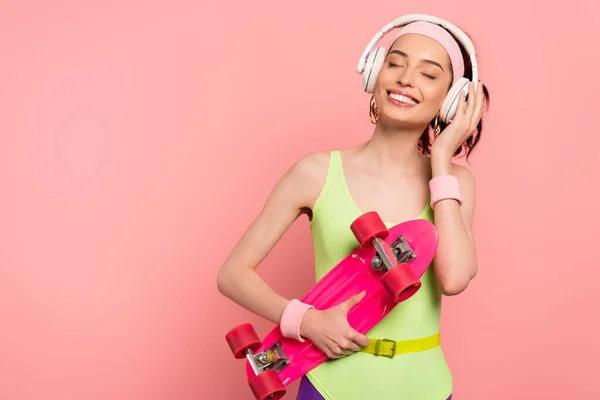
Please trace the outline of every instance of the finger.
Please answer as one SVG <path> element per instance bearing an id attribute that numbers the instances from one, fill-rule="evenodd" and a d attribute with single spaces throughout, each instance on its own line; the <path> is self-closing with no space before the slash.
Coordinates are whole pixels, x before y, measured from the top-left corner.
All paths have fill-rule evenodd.
<path id="1" fill-rule="evenodd" d="M 340 358 L 346 355 L 347 355 L 348 351 L 343 349 L 339 346 L 334 346 L 331 350 L 335 358 Z"/>
<path id="2" fill-rule="evenodd" d="M 336 346 L 333 342 L 329 344 L 322 350 L 326 353 L 326 354 L 328 358 L 333 359 L 335 359 L 339 357 L 337 349 L 338 350 L 339 349 L 338 346 Z"/>
<path id="3" fill-rule="evenodd" d="M 474 86 L 474 82 L 470 82 L 468 86 L 468 93 L 467 106 L 465 112 L 467 119 L 470 120 L 473 113 L 476 101 Z"/>
<path id="4" fill-rule="evenodd" d="M 343 343 L 341 347 L 345 350 L 347 350 L 353 352 L 359 351 L 361 350 L 361 346 L 350 339 L 348 339 Z"/>
<path id="5" fill-rule="evenodd" d="M 479 119 L 481 119 L 485 111 L 485 94 L 483 88 L 483 83 L 481 83 L 480 88 L 480 103 L 481 105 L 480 110 L 480 114 Z"/>
<path id="6" fill-rule="evenodd" d="M 353 330 L 350 336 L 351 340 L 355 343 L 359 345 L 359 346 L 366 347 L 370 344 L 369 340 L 365 335 L 361 334 L 355 330 Z"/>
<path id="7" fill-rule="evenodd" d="M 343 357 L 345 353 L 344 349 L 335 341 L 331 339 L 328 339 L 324 347 L 324 350 L 328 357 L 331 358 L 335 359 Z"/>
<path id="8" fill-rule="evenodd" d="M 483 102 L 484 98 L 481 84 L 478 85 L 476 100 L 476 105 L 471 118 L 470 125 L 470 132 L 475 130 L 480 119 L 483 113 Z"/>
<path id="9" fill-rule="evenodd" d="M 365 289 L 363 291 L 359 293 L 352 296 L 343 303 L 344 307 L 344 310 L 347 311 L 349 310 L 361 301 L 364 297 L 366 293 Z"/>
<path id="10" fill-rule="evenodd" d="M 486 113 L 487 111 L 487 105 L 485 104 L 485 100 L 482 100 L 483 103 L 480 114 L 480 121 Z"/>
<path id="11" fill-rule="evenodd" d="M 471 132 L 471 127 L 475 102 L 475 94 L 473 88 L 474 84 L 472 82 L 468 84 L 468 96 L 467 103 L 463 117 L 460 124 L 461 130 L 463 133 L 462 141 L 466 140 L 466 139 Z"/>
<path id="12" fill-rule="evenodd" d="M 461 91 L 457 107 L 457 110 L 453 119 L 453 122 L 456 121 L 456 123 L 460 122 L 464 115 L 465 111 L 466 104 L 465 100 L 466 96 L 464 91 Z"/>
<path id="13" fill-rule="evenodd" d="M 478 82 L 476 96 L 476 109 L 479 110 L 482 108 L 484 102 L 485 96 L 483 90 L 483 84 L 480 82 Z"/>
<path id="14" fill-rule="evenodd" d="M 350 355 L 354 353 L 354 351 L 347 349 L 341 349 L 341 354 L 338 355 L 339 359 L 340 358 Z"/>
<path id="15" fill-rule="evenodd" d="M 477 126 L 481 119 L 485 110 L 485 106 L 484 102 L 485 100 L 485 96 L 483 90 L 483 84 L 479 81 L 477 92 L 477 104 L 473 115 L 471 120 L 470 129 L 469 133 L 471 134 L 475 132 L 477 128 Z"/>
<path id="16" fill-rule="evenodd" d="M 479 117 L 479 121 L 481 121 L 481 119 L 482 119 L 485 112 L 485 107 L 482 106 L 480 112 Z"/>
<path id="17" fill-rule="evenodd" d="M 352 332 L 350 332 L 350 335 L 346 335 L 348 336 L 342 338 L 336 343 L 335 347 L 341 349 L 339 350 L 343 355 L 347 355 L 360 350 L 361 348 L 352 338 Z"/>

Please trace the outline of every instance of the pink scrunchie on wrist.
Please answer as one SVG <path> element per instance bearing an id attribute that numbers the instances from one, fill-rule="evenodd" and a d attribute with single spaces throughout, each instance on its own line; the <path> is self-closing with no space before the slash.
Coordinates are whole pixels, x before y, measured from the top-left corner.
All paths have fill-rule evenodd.
<path id="1" fill-rule="evenodd" d="M 453 199 L 458 201 L 459 205 L 462 205 L 463 201 L 459 188 L 459 183 L 457 178 L 452 175 L 440 175 L 442 176 L 437 176 L 431 179 L 429 183 L 431 198 L 430 202 L 432 209 L 438 201 L 448 199 Z"/>
<path id="2" fill-rule="evenodd" d="M 306 304 L 296 299 L 292 299 L 287 305 L 282 315 L 280 323 L 280 329 L 284 337 L 294 338 L 304 343 L 304 339 L 300 335 L 300 325 L 305 314 L 309 309 L 314 308 L 312 305 Z"/>

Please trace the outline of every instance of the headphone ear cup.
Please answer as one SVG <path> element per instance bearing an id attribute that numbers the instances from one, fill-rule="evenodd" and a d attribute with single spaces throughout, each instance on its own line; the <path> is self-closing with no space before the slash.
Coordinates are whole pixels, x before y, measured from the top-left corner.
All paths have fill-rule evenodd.
<path id="1" fill-rule="evenodd" d="M 461 92 L 468 93 L 468 84 L 471 82 L 466 78 L 462 77 L 453 85 L 446 96 L 444 101 L 440 110 L 440 118 L 443 122 L 448 123 L 455 117 Z"/>
<path id="2" fill-rule="evenodd" d="M 385 49 L 378 46 L 375 50 L 369 53 L 366 63 L 365 70 L 362 75 L 363 89 L 368 93 L 373 93 L 377 79 L 377 77 L 384 62 L 385 58 Z"/>

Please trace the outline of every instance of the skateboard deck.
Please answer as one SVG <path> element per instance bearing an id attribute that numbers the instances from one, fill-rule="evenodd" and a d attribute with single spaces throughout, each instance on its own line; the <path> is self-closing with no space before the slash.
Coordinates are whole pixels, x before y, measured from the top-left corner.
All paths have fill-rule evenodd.
<path id="1" fill-rule="evenodd" d="M 438 243 L 438 233 L 430 221 L 422 219 L 411 220 L 386 229 L 377 214 L 372 212 L 359 217 L 351 227 L 360 245 L 317 282 L 300 301 L 313 305 L 318 311 L 330 308 L 365 290 L 365 295 L 361 301 L 349 310 L 347 317 L 350 326 L 363 334 L 376 325 L 399 303 L 414 295 L 420 287 L 420 279 L 432 262 Z M 249 324 L 243 324 L 229 332 L 226 337 L 237 359 L 246 357 L 245 373 L 257 400 L 282 398 L 285 393 L 284 387 L 295 381 L 320 364 L 328 360 L 328 356 L 307 339 L 303 342 L 282 336 L 279 324 L 261 341 Z M 360 225 L 360 218 L 368 223 Z"/>

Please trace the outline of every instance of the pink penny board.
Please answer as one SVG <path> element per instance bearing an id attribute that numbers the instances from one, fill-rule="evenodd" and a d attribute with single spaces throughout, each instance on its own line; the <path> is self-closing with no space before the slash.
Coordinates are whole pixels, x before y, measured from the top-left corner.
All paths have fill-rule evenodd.
<path id="1" fill-rule="evenodd" d="M 371 262 L 376 253 L 376 248 L 372 247 L 358 247 L 323 277 L 300 301 L 313 305 L 318 310 L 330 308 L 346 300 L 351 296 L 366 290 L 365 297 L 349 311 L 347 316 L 349 324 L 359 332 L 364 334 L 379 322 L 398 304 L 390 293 L 382 283 L 381 279 L 385 272 L 373 268 Z M 312 369 L 326 361 L 328 357 L 309 340 L 302 342 L 282 336 L 278 324 L 264 339 L 254 354 L 265 351 L 278 342 L 288 361 L 277 373 L 282 384 L 286 386 L 300 378 Z M 414 258 L 399 267 L 410 269 L 416 278 L 420 279 L 432 262 L 438 243 L 438 234 L 433 224 L 427 220 L 418 219 L 402 223 L 389 228 L 389 234 L 383 241 L 389 246 L 402 236 L 414 254 Z M 249 362 L 246 360 L 246 373 L 249 383 L 256 375 Z M 268 398 L 279 398 L 279 395 Z"/>

